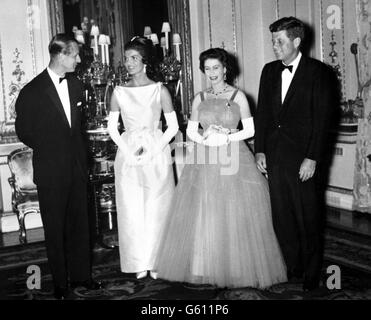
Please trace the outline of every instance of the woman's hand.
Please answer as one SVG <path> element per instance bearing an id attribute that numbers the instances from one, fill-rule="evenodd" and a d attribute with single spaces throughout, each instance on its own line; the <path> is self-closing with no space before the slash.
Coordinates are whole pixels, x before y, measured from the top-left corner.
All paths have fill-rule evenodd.
<path id="1" fill-rule="evenodd" d="M 204 133 L 203 136 L 206 140 L 211 134 L 215 134 L 216 133 L 228 135 L 230 132 L 231 131 L 227 128 L 224 128 L 223 126 L 212 124 L 214 125 L 210 125 Z"/>
<path id="2" fill-rule="evenodd" d="M 207 129 L 203 134 L 203 138 L 206 139 L 212 134 L 217 133 L 219 132 L 218 127 L 215 125 L 210 125 Z"/>
<path id="3" fill-rule="evenodd" d="M 215 147 L 226 145 L 230 144 L 229 143 L 229 139 L 227 134 L 216 132 L 209 134 L 207 138 L 204 141 L 204 145 L 208 146 Z"/>

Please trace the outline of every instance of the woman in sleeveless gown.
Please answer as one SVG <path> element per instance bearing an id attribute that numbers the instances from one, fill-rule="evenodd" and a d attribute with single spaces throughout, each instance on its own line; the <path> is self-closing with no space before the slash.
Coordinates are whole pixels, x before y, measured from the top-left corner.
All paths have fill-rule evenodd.
<path id="1" fill-rule="evenodd" d="M 118 146 L 114 167 L 119 244 L 121 271 L 127 273 L 136 273 L 138 278 L 144 278 L 149 270 L 152 277 L 157 277 L 153 271 L 156 254 L 156 245 L 168 212 L 174 189 L 174 179 L 170 151 L 169 142 L 179 129 L 169 92 L 160 82 L 156 83 L 148 78 L 146 71 L 149 67 L 152 47 L 151 40 L 137 37 L 125 45 L 125 65 L 132 78 L 125 86 L 117 86 L 114 91 L 111 103 L 111 111 L 109 116 L 108 129 L 113 140 Z M 168 128 L 164 133 L 158 128 L 162 109 L 164 114 Z M 117 129 L 119 113 L 123 120 L 125 131 L 120 137 Z"/>
<path id="2" fill-rule="evenodd" d="M 200 56 L 200 68 L 211 82 L 211 89 L 196 95 L 192 108 L 192 116 L 188 123 L 187 132 L 190 139 L 196 142 L 193 151 L 187 161 L 176 189 L 161 241 L 155 265 L 159 278 L 175 281 L 199 284 L 209 284 L 221 287 L 248 287 L 265 288 L 274 284 L 287 281 L 285 264 L 272 226 L 270 201 L 267 180 L 257 169 L 253 155 L 243 140 L 253 136 L 254 128 L 247 101 L 243 93 L 225 83 L 225 74 L 229 68 L 226 51 L 218 48 L 205 51 Z M 235 132 L 240 119 L 243 125 L 243 130 Z M 203 137 L 198 132 L 199 122 L 204 130 Z"/>

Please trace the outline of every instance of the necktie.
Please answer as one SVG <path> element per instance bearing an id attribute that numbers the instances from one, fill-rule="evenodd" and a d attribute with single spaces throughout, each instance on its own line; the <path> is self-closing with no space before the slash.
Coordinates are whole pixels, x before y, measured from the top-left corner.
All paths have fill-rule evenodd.
<path id="1" fill-rule="evenodd" d="M 281 70 L 282 72 L 286 69 L 288 69 L 290 73 L 292 73 L 293 67 L 292 65 L 284 65 L 282 62 L 281 66 Z"/>
<path id="2" fill-rule="evenodd" d="M 63 80 L 67 80 L 66 76 L 65 76 L 61 78 L 59 78 L 59 82 L 60 84 Z"/>

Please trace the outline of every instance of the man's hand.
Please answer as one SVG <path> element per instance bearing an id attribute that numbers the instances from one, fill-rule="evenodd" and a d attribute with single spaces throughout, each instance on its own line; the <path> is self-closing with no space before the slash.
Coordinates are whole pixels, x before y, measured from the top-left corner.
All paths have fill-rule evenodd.
<path id="1" fill-rule="evenodd" d="M 306 158 L 302 163 L 300 169 L 299 173 L 300 179 L 303 183 L 304 182 L 312 178 L 314 175 L 316 168 L 316 161 L 309 159 Z"/>
<path id="2" fill-rule="evenodd" d="M 264 174 L 267 174 L 267 170 L 266 157 L 264 153 L 256 153 L 255 157 L 255 161 L 258 169 L 260 169 L 258 170 Z"/>

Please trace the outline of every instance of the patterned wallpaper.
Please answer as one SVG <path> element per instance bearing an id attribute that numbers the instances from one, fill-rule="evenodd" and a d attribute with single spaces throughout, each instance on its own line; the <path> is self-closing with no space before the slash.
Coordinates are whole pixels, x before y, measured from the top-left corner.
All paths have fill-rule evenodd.
<path id="1" fill-rule="evenodd" d="M 357 0 L 357 24 L 359 36 L 359 58 L 360 62 L 359 66 L 360 82 L 361 87 L 363 90 L 363 97 L 365 105 L 365 118 L 370 118 L 371 122 L 371 0 Z"/>
<path id="2" fill-rule="evenodd" d="M 0 143 L 7 143 L 16 141 L 14 126 L 15 114 L 15 103 L 20 91 L 25 84 L 32 79 L 45 67 L 47 59 L 45 52 L 45 43 L 49 43 L 48 33 L 49 35 L 48 22 L 44 21 L 47 14 L 47 0 L 30 0 L 24 1 L 2 0 L 2 6 L 9 9 L 0 11 Z"/>
<path id="3" fill-rule="evenodd" d="M 357 142 L 356 155 L 356 161 L 354 187 L 355 206 L 358 211 L 371 213 L 371 0 L 356 0 L 357 6 L 357 23 L 359 38 L 358 46 L 359 48 L 359 64 L 360 90 L 364 102 L 365 110 L 364 119 L 359 121 Z"/>

